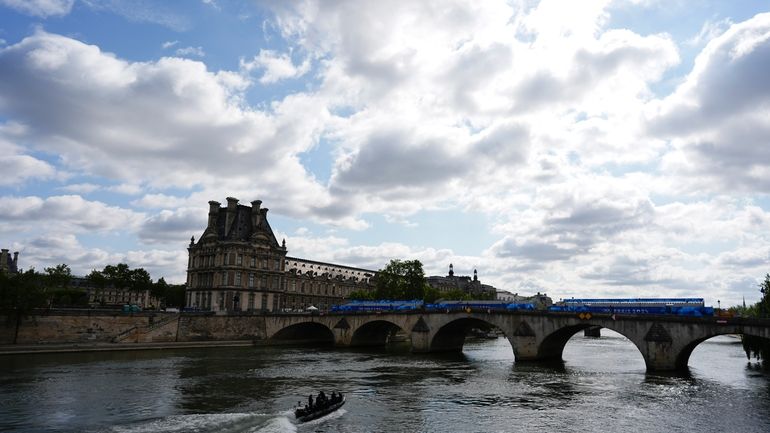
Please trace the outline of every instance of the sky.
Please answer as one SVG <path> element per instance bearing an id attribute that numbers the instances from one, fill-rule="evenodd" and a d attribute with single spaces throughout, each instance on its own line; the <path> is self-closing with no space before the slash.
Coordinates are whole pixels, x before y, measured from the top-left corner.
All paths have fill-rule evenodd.
<path id="1" fill-rule="evenodd" d="M 290 256 L 379 270 L 392 259 L 420 259 L 428 275 L 444 275 L 452 262 L 456 274 L 471 275 L 476 268 L 481 281 L 518 294 L 546 293 L 553 297 L 704 297 L 708 305 L 731 305 L 759 300 L 758 284 L 770 270 L 770 7 L 766 1 L 603 0 L 585 1 L 487 0 L 298 1 L 0 0 L 0 247 L 20 252 L 19 267 L 39 269 L 66 262 L 78 276 L 120 261 L 149 270 L 153 278 L 184 283 L 188 243 L 206 227 L 208 201 L 237 197 L 243 204 L 260 199 L 278 239 L 285 239 Z"/>

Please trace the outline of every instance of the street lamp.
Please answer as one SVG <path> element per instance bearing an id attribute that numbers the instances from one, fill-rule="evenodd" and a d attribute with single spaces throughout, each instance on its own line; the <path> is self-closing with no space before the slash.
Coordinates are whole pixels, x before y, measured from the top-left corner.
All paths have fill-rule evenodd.
<path id="1" fill-rule="evenodd" d="M 722 310 L 721 309 L 721 302 L 722 301 L 718 300 L 718 309 Z"/>

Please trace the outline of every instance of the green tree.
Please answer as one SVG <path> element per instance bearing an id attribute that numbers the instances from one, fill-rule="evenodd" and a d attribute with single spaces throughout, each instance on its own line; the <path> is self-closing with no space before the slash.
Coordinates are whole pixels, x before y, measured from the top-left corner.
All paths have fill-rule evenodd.
<path id="1" fill-rule="evenodd" d="M 13 323 L 15 327 L 13 344 L 16 344 L 18 337 L 18 333 L 22 318 L 25 317 L 35 308 L 43 307 L 46 302 L 46 295 L 43 287 L 44 283 L 44 277 L 32 268 L 27 271 L 9 275 L 0 272 L 0 308 L 4 313 L 9 323 Z"/>
<path id="2" fill-rule="evenodd" d="M 770 370 L 770 340 L 755 336 L 743 335 L 742 340 L 743 346 L 747 356 L 750 360 L 752 356 L 757 359 L 762 361 L 765 368 Z M 759 286 L 762 297 L 758 303 L 753 307 L 757 318 L 770 318 L 770 274 L 766 274 L 764 280 Z"/>
<path id="3" fill-rule="evenodd" d="M 71 282 L 72 276 L 70 267 L 66 264 L 60 264 L 54 267 L 45 268 L 45 279 L 48 286 L 52 288 L 67 288 Z"/>
<path id="4" fill-rule="evenodd" d="M 161 299 L 165 299 L 170 286 L 162 276 L 158 281 L 153 284 L 150 290 L 151 295 L 156 298 Z"/>
<path id="5" fill-rule="evenodd" d="M 368 290 L 358 290 L 350 293 L 347 299 L 354 300 L 375 300 L 375 292 Z"/>
<path id="6" fill-rule="evenodd" d="M 425 279 L 422 263 L 418 260 L 403 260 L 393 259 L 383 269 L 379 270 L 376 279 L 376 289 L 375 298 L 380 299 L 403 300 L 423 299 L 427 285 Z"/>
<path id="7" fill-rule="evenodd" d="M 108 265 L 102 270 L 102 274 L 106 277 L 108 283 L 117 289 L 122 289 L 129 288 L 132 280 L 132 272 L 127 264 L 123 263 L 120 263 L 116 265 Z"/>
<path id="8" fill-rule="evenodd" d="M 133 291 L 138 292 L 142 292 L 147 290 L 151 290 L 153 286 L 152 280 L 149 273 L 145 269 L 141 268 L 137 268 L 128 272 L 129 278 L 128 288 Z"/>
<path id="9" fill-rule="evenodd" d="M 182 308 L 185 306 L 186 286 L 184 283 L 179 285 L 168 285 L 163 301 L 166 307 L 175 307 Z"/>

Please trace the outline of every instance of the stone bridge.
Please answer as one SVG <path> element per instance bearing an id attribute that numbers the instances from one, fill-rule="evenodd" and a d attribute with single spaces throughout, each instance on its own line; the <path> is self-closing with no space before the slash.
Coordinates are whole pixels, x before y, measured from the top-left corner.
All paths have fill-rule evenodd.
<path id="1" fill-rule="evenodd" d="M 579 315 L 575 313 L 526 312 L 474 312 L 353 313 L 317 315 L 273 315 L 265 317 L 265 337 L 273 341 L 324 341 L 340 347 L 371 346 L 383 346 L 399 331 L 410 337 L 412 351 L 417 353 L 451 351 L 461 351 L 466 334 L 470 328 L 487 328 L 492 325 L 502 330 L 512 347 L 516 361 L 561 361 L 564 347 L 573 335 L 588 328 L 597 326 L 615 331 L 629 339 L 639 349 L 649 371 L 686 370 L 690 355 L 696 346 L 711 337 L 727 334 L 742 334 L 770 338 L 770 320 L 733 318 L 727 319 L 713 317 L 699 318 L 668 316 L 617 316 L 615 321 L 610 315 Z"/>

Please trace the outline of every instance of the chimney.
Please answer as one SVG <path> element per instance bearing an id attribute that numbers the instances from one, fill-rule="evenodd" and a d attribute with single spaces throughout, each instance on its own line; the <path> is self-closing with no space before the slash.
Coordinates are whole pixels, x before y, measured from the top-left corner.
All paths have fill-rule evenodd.
<path id="1" fill-rule="evenodd" d="M 252 211 L 251 215 L 252 223 L 252 227 L 255 229 L 260 225 L 261 219 L 260 207 L 262 202 L 261 200 L 256 200 L 251 202 L 252 206 Z"/>
<path id="2" fill-rule="evenodd" d="M 213 229 L 216 227 L 216 223 L 220 207 L 220 203 L 216 201 L 209 201 L 210 210 L 208 216 L 208 227 Z"/>
<path id="3" fill-rule="evenodd" d="M 0 252 L 0 269 L 1 269 L 5 268 L 8 264 L 8 249 L 1 249 Z"/>
<path id="4" fill-rule="evenodd" d="M 14 256 L 13 261 L 14 266 L 17 266 L 18 264 L 18 258 L 19 252 L 17 251 L 18 252 L 14 252 Z"/>
<path id="5" fill-rule="evenodd" d="M 225 235 L 226 237 L 229 233 L 236 216 L 238 201 L 238 199 L 231 197 L 227 197 L 227 206 L 225 226 Z"/>

